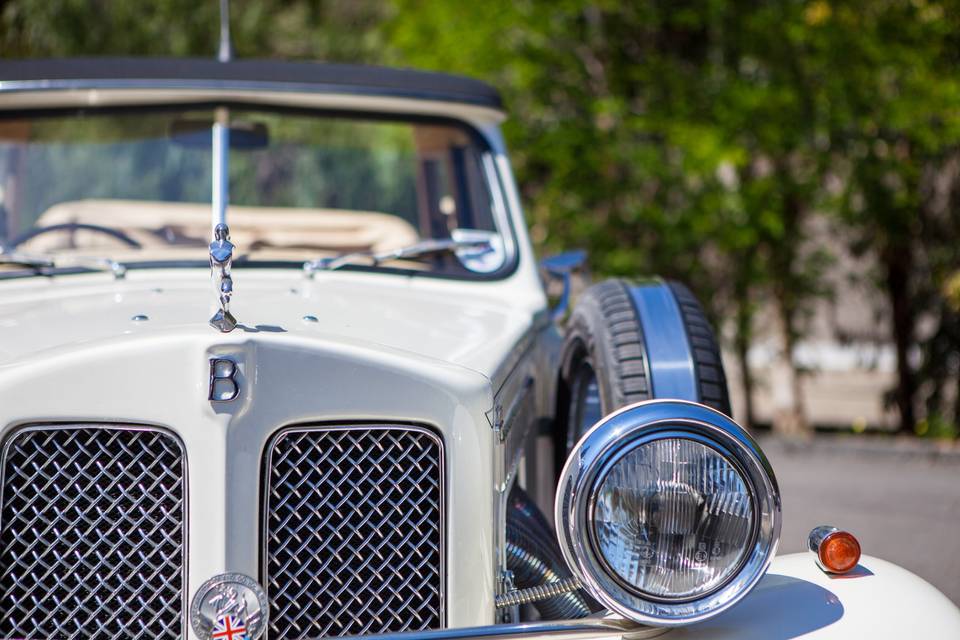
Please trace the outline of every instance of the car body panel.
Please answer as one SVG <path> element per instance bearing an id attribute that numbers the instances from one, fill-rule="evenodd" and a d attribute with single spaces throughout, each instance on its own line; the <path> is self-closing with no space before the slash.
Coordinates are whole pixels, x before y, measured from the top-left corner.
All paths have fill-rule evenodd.
<path id="1" fill-rule="evenodd" d="M 672 640 L 784 640 L 796 638 L 823 640 L 862 638 L 877 640 L 916 638 L 960 638 L 960 610 L 932 585 L 899 566 L 871 556 L 862 556 L 859 565 L 846 575 L 829 575 L 818 568 L 811 554 L 790 554 L 776 558 L 765 576 L 751 593 L 733 608 L 708 621 L 689 627 L 672 630 L 662 637 Z"/>
<path id="2" fill-rule="evenodd" d="M 874 640 L 904 640 L 908 638 L 960 638 L 960 610 L 933 586 L 901 567 L 870 556 L 863 556 L 859 565 L 847 575 L 828 575 L 818 568 L 812 555 L 801 553 L 776 557 L 767 573 L 749 594 L 732 608 L 707 621 L 676 628 L 633 626 L 614 616 L 598 614 L 582 620 L 537 622 L 415 633 L 387 634 L 376 636 L 376 640 L 493 640 L 499 638 L 516 638 L 562 640 L 642 640 L 650 638 L 669 640 L 848 640 L 859 638 Z"/>
<path id="3" fill-rule="evenodd" d="M 202 322 L 137 336 L 137 332 L 51 351 L 0 369 L 0 421 L 4 437 L 19 425 L 52 423 L 145 424 L 169 428 L 184 442 L 188 463 L 189 508 L 188 574 L 191 593 L 206 579 L 229 570 L 259 576 L 261 458 L 266 441 L 278 428 L 303 423 L 411 422 L 435 428 L 444 439 L 447 481 L 447 623 L 454 625 L 490 623 L 494 589 L 492 548 L 491 428 L 486 419 L 493 401 L 488 378 L 466 368 L 399 351 L 340 340 L 323 340 L 276 332 L 216 334 Z M 229 358 L 238 364 L 240 395 L 234 402 L 210 402 L 207 395 L 210 358 Z"/>
<path id="4" fill-rule="evenodd" d="M 270 333 L 294 335 L 307 339 L 363 345 L 372 350 L 389 350 L 466 367 L 491 379 L 504 360 L 531 325 L 537 300 L 519 300 L 494 283 L 465 283 L 392 275 L 338 272 L 320 273 L 310 280 L 296 270 L 234 270 L 236 285 L 233 309 L 243 325 L 239 330 L 249 335 Z M 115 280 L 108 274 L 68 275 L 1 282 L 0 323 L 5 332 L 0 344 L 0 367 L 41 356 L 44 352 L 73 349 L 89 343 L 156 334 L 205 325 L 213 299 L 206 270 L 131 270 L 124 280 Z M 146 316 L 147 320 L 133 321 L 134 316 Z"/>

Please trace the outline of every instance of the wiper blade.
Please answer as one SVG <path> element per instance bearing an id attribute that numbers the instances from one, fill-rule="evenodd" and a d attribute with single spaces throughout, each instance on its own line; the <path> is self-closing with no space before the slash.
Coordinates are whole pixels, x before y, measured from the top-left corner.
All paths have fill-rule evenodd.
<path id="1" fill-rule="evenodd" d="M 45 268 L 62 268 L 77 267 L 101 271 L 110 271 L 116 279 L 124 278 L 127 270 L 126 266 L 108 257 L 98 257 L 78 256 L 67 258 L 55 258 L 17 252 L 0 251 L 0 265 L 17 265 L 31 267 L 39 272 Z"/>
<path id="2" fill-rule="evenodd" d="M 303 267 L 306 274 L 311 276 L 318 271 L 328 271 L 338 269 L 361 259 L 370 261 L 374 267 L 381 263 L 389 260 L 413 258 L 431 254 L 454 253 L 461 249 L 477 249 L 483 252 L 494 250 L 489 239 L 459 239 L 446 238 L 424 240 L 408 246 L 384 252 L 352 252 L 333 257 L 327 257 L 305 262 Z"/>

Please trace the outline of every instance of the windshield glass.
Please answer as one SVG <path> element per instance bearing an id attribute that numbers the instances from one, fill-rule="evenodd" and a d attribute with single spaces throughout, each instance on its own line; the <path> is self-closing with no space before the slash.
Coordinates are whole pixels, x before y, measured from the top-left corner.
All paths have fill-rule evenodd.
<path id="1" fill-rule="evenodd" d="M 468 128 L 446 122 L 381 119 L 230 106 L 230 130 L 228 223 L 236 249 L 235 264 L 298 266 L 307 261 L 357 252 L 386 253 L 426 240 L 490 239 L 490 249 L 478 260 L 454 251 L 436 251 L 368 264 L 369 268 L 415 270 L 463 277 L 499 270 L 505 264 L 504 217 L 493 195 L 485 148 Z M 7 252 L 44 256 L 96 255 L 129 264 L 205 264 L 210 240 L 212 162 L 211 135 L 215 106 L 75 112 L 0 118 L 0 238 Z"/>

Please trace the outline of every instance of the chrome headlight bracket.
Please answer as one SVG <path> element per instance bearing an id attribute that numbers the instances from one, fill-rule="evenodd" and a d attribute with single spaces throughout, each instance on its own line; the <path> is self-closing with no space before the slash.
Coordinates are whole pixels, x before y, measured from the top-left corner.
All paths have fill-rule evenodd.
<path id="1" fill-rule="evenodd" d="M 613 611 L 639 623 L 660 626 L 676 626 L 698 622 L 717 614 L 739 601 L 762 577 L 775 554 L 781 528 L 781 508 L 779 492 L 772 469 L 759 447 L 746 431 L 725 415 L 700 404 L 676 400 L 653 400 L 632 405 L 607 416 L 591 429 L 574 448 L 561 474 L 555 508 L 559 542 L 566 561 L 593 597 Z M 627 584 L 615 573 L 597 550 L 592 519 L 598 486 L 613 465 L 637 447 L 661 438 L 690 439 L 712 448 L 736 467 L 744 477 L 753 505 L 754 522 L 748 545 L 736 569 L 720 584 L 696 597 L 669 599 L 645 594 Z"/>

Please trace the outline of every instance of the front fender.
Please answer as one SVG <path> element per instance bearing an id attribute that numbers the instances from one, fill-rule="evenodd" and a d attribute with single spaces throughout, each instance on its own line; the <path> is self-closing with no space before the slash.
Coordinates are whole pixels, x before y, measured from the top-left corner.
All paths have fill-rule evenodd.
<path id="1" fill-rule="evenodd" d="M 351 637 L 344 640 L 637 640 L 652 638 L 667 640 L 788 640 L 797 638 L 825 640 L 960 639 L 960 610 L 933 586 L 905 569 L 877 558 L 862 556 L 860 564 L 846 576 L 830 576 L 822 572 L 808 553 L 778 556 L 756 588 L 734 607 L 710 620 L 687 627 L 665 628 L 637 626 L 613 615 L 574 620 L 535 622 Z"/>
<path id="2" fill-rule="evenodd" d="M 776 557 L 767 574 L 750 594 L 734 607 L 712 619 L 693 626 L 673 630 L 660 637 L 672 640 L 784 640 L 796 638 L 824 640 L 866 638 L 872 640 L 926 638 L 960 638 L 960 609 L 932 585 L 910 572 L 889 562 L 869 556 L 862 556 L 860 564 L 847 575 L 830 576 L 819 569 L 810 554 L 793 554 Z"/>

